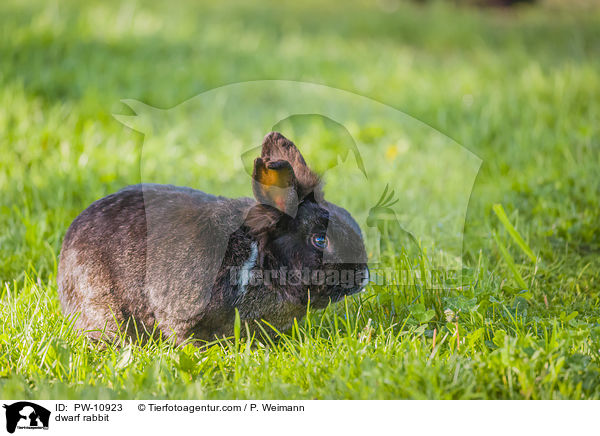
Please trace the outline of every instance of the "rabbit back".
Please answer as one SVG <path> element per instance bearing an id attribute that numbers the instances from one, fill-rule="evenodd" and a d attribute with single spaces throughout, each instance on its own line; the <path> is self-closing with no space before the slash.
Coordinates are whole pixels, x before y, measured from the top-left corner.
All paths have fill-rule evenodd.
<path id="1" fill-rule="evenodd" d="M 93 337 L 100 337 L 102 325 L 106 331 L 116 331 L 120 324 L 126 324 L 128 334 L 135 335 L 152 330 L 155 324 L 166 334 L 184 338 L 200 324 L 212 300 L 226 298 L 222 295 L 214 296 L 215 282 L 231 235 L 242 223 L 245 211 L 255 202 L 248 198 L 234 200 L 215 196 L 189 188 L 161 185 L 144 184 L 131 186 L 97 201 L 91 205 L 74 220 L 66 234 L 61 252 L 58 273 L 58 291 L 64 314 L 79 314 L 75 326 L 85 330 L 97 330 L 87 333 Z"/>

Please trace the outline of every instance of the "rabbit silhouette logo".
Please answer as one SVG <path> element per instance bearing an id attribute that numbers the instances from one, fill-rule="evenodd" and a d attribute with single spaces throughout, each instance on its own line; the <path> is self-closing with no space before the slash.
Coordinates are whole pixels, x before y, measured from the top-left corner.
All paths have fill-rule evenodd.
<path id="1" fill-rule="evenodd" d="M 48 429 L 50 416 L 50 411 L 43 407 L 31 402 L 21 401 L 23 402 L 17 402 L 10 405 L 2 405 L 6 410 L 6 429 L 10 434 L 14 433 L 16 429 Z"/>

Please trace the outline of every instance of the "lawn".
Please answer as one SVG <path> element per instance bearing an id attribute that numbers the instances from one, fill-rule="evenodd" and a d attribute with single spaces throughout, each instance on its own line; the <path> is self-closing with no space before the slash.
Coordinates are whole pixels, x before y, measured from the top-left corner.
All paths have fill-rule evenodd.
<path id="1" fill-rule="evenodd" d="M 437 2 L 267 2 L 261 8 L 244 3 L 202 4 L 188 0 L 172 2 L 60 2 L 7 0 L 0 5 L 0 398 L 350 399 L 600 399 L 600 8 L 578 3 L 568 10 L 559 4 L 509 9 L 458 8 Z M 407 114 L 406 123 L 458 145 L 481 160 L 472 191 L 467 193 L 459 250 L 466 280 L 464 285 L 431 290 L 417 280 L 409 286 L 371 285 L 366 292 L 321 311 L 313 311 L 273 342 L 248 337 L 243 325 L 237 335 L 201 351 L 190 344 L 176 348 L 167 342 L 96 344 L 79 334 L 61 314 L 57 295 L 56 272 L 61 241 L 70 223 L 90 202 L 130 184 L 173 177 L 182 183 L 219 193 L 249 195 L 248 187 L 228 180 L 240 167 L 184 158 L 158 167 L 144 166 L 164 136 L 150 137 L 127 127 L 112 114 L 134 115 L 122 99 L 134 99 L 165 110 L 218 86 L 268 78 L 318 83 L 362 95 Z M 367 160 L 375 168 L 396 157 L 398 144 L 391 146 L 372 123 L 350 133 L 388 153 Z M 302 131 L 298 127 L 281 125 L 314 145 L 332 141 L 326 128 Z M 432 167 L 411 178 L 415 185 L 439 186 L 446 174 Z M 364 209 L 375 193 L 355 187 L 351 206 Z M 424 216 L 437 202 L 416 196 L 409 209 Z M 387 268 L 397 268 L 406 260 L 392 248 L 380 258 Z M 327 179 L 333 193 L 347 185 L 342 175 Z M 320 162 L 319 146 L 308 150 L 308 162 Z M 380 192 L 390 174 L 370 179 Z"/>

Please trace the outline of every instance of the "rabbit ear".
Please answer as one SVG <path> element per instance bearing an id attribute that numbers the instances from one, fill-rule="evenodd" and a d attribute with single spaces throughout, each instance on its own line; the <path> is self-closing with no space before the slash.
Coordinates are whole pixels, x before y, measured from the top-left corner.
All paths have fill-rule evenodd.
<path id="1" fill-rule="evenodd" d="M 267 158 L 257 158 L 254 163 L 253 178 L 253 190 L 255 197 L 259 203 L 272 206 L 291 216 L 295 216 L 297 211 L 298 203 L 297 181 L 291 164 L 286 160 L 278 160 L 272 161 Z"/>
<path id="2" fill-rule="evenodd" d="M 266 157 L 272 160 L 286 160 L 291 163 L 294 169 L 300 166 L 308 167 L 302 155 L 294 143 L 278 132 L 271 132 L 263 138 L 261 157 L 265 158 Z"/>
<path id="3" fill-rule="evenodd" d="M 316 190 L 320 190 L 320 181 L 318 176 L 310 170 L 300 152 L 294 143 L 286 138 L 278 132 L 271 132 L 263 138 L 261 157 L 272 161 L 288 161 L 293 171 L 297 184 L 297 197 L 302 200 L 307 194 Z"/>

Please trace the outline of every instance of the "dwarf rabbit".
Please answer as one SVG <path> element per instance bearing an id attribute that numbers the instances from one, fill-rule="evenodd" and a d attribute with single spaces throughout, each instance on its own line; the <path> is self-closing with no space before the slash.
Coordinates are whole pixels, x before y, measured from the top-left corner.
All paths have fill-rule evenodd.
<path id="1" fill-rule="evenodd" d="M 167 185 L 145 184 L 131 186 L 94 202 L 73 221 L 64 238 L 58 268 L 58 292 L 63 312 L 77 317 L 75 325 L 95 340 L 105 334 L 110 338 L 121 328 L 132 337 L 158 331 L 179 343 L 190 337 L 206 341 L 233 334 L 236 307 L 242 320 L 254 329 L 262 319 L 281 331 L 290 327 L 295 318 L 302 319 L 310 300 L 311 307 L 321 308 L 364 289 L 368 279 L 367 259 L 359 226 L 346 210 L 324 200 L 321 180 L 308 166 L 296 146 L 281 134 L 273 131 L 263 139 L 261 156 L 254 161 L 252 184 L 255 200 L 248 198 L 231 199 L 212 195 L 189 188 Z"/>

